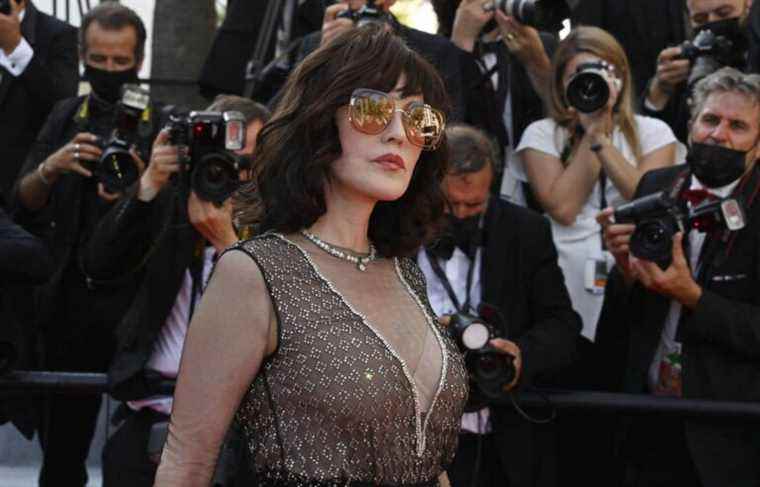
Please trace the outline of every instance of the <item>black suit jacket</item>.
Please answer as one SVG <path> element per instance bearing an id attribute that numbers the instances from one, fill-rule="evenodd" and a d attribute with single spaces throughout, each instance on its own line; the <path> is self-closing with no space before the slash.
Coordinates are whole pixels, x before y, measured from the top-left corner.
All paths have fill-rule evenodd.
<path id="1" fill-rule="evenodd" d="M 683 397 L 735 401 L 760 401 L 760 204 L 755 195 L 760 183 L 760 168 L 756 165 L 734 194 L 745 203 L 747 225 L 723 242 L 719 236 L 708 235 L 701 251 L 702 267 L 696 279 L 704 293 L 693 311 L 684 310 L 676 337 L 683 345 Z M 684 419 L 684 424 L 688 447 L 705 487 L 728 485 L 760 485 L 760 480 L 760 427 L 755 422 L 738 424 L 713 420 Z M 647 392 L 647 373 L 656 351 L 669 307 L 670 299 L 646 290 L 638 284 L 626 289 L 618 275 L 608 283 L 616 289 L 605 294 L 605 299 L 614 300 L 616 311 L 614 318 L 599 325 L 606 328 L 614 328 L 628 339 L 628 357 L 624 384 L 627 392 L 642 393 Z M 681 165 L 647 172 L 637 187 L 636 198 L 670 187 L 687 166 Z M 648 445 L 630 445 L 644 448 Z"/>
<path id="2" fill-rule="evenodd" d="M 17 79 L 4 69 L 0 68 L 0 158 L 0 191 L 9 191 L 31 145 L 53 106 L 58 100 L 76 95 L 78 83 L 77 29 L 38 10 L 28 2 L 20 31 L 35 52 L 24 72 Z"/>
<path id="3" fill-rule="evenodd" d="M 484 222 L 484 237 L 485 247 L 482 253 L 481 276 L 482 302 L 497 306 L 504 315 L 505 328 L 500 332 L 519 346 L 524 364 L 518 388 L 524 389 L 568 365 L 576 358 L 576 343 L 582 327 L 580 317 L 573 310 L 564 282 L 564 277 L 557 263 L 557 255 L 548 221 L 542 215 L 494 197 L 489 203 Z M 557 485 L 553 443 L 553 425 L 533 425 L 517 414 L 511 406 L 493 407 L 491 417 L 493 433 L 498 437 L 499 453 L 511 487 L 548 486 Z"/>
<path id="4" fill-rule="evenodd" d="M 151 203 L 140 202 L 134 193 L 118 202 L 102 220 L 89 243 L 84 262 L 85 271 L 95 279 L 112 280 L 122 279 L 126 276 L 139 280 L 139 287 L 132 303 L 116 328 L 117 350 L 108 372 L 109 385 L 113 396 L 120 400 L 134 400 L 154 393 L 142 370 L 153 352 L 154 343 L 174 304 L 188 268 L 197 260 L 194 255 L 202 238 L 189 222 L 185 203 L 173 188 L 167 187 Z"/>

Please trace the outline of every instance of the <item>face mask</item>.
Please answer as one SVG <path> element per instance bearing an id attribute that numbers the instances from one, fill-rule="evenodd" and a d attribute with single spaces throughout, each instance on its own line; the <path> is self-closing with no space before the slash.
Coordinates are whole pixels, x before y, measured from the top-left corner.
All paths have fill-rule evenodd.
<path id="1" fill-rule="evenodd" d="M 130 69 L 115 72 L 98 69 L 89 65 L 85 65 L 85 76 L 97 96 L 110 103 L 116 103 L 119 99 L 121 95 L 121 89 L 124 84 L 134 82 L 138 79 L 136 66 Z"/>
<path id="2" fill-rule="evenodd" d="M 709 188 L 717 188 L 727 185 L 740 178 L 745 173 L 746 158 L 747 152 L 732 149 L 716 145 L 711 145 L 696 143 L 692 143 L 686 158 L 688 164 L 695 177 L 704 185 Z"/>
<path id="3" fill-rule="evenodd" d="M 745 31 L 741 26 L 738 18 L 729 18 L 704 24 L 696 29 L 695 35 L 703 31 L 709 30 L 717 37 L 723 37 L 731 41 L 731 51 L 738 57 L 743 58 L 744 52 L 749 48 L 748 41 Z"/>
<path id="4" fill-rule="evenodd" d="M 448 215 L 450 232 L 454 240 L 455 245 L 461 249 L 466 254 L 471 256 L 480 244 L 480 230 L 479 226 L 481 215 L 480 213 L 466 218 L 458 218 L 451 214 Z"/>

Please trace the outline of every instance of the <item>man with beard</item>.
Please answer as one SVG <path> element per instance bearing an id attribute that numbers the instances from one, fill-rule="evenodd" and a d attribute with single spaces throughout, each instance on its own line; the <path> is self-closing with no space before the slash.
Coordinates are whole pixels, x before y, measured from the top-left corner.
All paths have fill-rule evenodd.
<path id="1" fill-rule="evenodd" d="M 452 166 L 442 185 L 450 204 L 449 229 L 437 243 L 419 252 L 418 262 L 426 278 L 428 295 L 434 311 L 439 315 L 462 313 L 477 315 L 481 305 L 492 310 L 495 318 L 491 323 L 514 357 L 516 376 L 505 389 L 522 389 L 571 363 L 575 357 L 575 345 L 581 329 L 580 317 L 572 309 L 548 223 L 541 215 L 490 195 L 497 151 L 483 132 L 468 126 L 456 125 L 446 129 Z M 456 456 L 448 471 L 453 486 L 557 486 L 553 426 L 533 424 L 522 417 L 510 406 L 485 406 L 471 404 L 473 412 L 464 415 Z"/>
<path id="2" fill-rule="evenodd" d="M 636 198 L 666 190 L 677 197 L 684 210 L 700 204 L 700 200 L 713 200 L 730 196 L 744 205 L 746 226 L 738 232 L 721 229 L 706 234 L 696 230 L 676 233 L 672 243 L 672 261 L 665 270 L 655 263 L 629 255 L 629 246 L 635 225 L 611 223 L 612 208 L 607 208 L 597 218 L 604 227 L 604 241 L 617 262 L 605 293 L 605 306 L 612 312 L 598 324 L 625 340 L 627 347 L 624 383 L 627 392 L 701 399 L 756 402 L 760 400 L 760 254 L 760 205 L 758 201 L 760 174 L 756 162 L 760 152 L 760 75 L 744 74 L 732 68 L 724 68 L 696 83 L 693 96 L 688 163 L 652 171 L 643 176 L 636 191 Z M 669 416 L 632 419 L 624 432 L 627 486 L 679 485 L 688 486 L 758 485 L 760 481 L 760 445 L 758 424 L 730 420 Z"/>
<path id="3" fill-rule="evenodd" d="M 684 57 L 684 51 L 680 45 L 663 49 L 657 59 L 656 73 L 649 82 L 644 93 L 642 108 L 643 114 L 661 119 L 670 125 L 678 139 L 685 144 L 688 131 L 689 107 L 687 102 L 690 92 L 689 80 L 696 63 Z M 729 66 L 739 69 L 745 69 L 750 46 L 747 26 L 750 8 L 753 0 L 686 0 L 689 24 L 694 33 L 693 39 L 700 31 L 709 30 L 717 36 L 722 36 L 731 41 L 732 45 L 730 50 L 732 59 L 723 59 L 726 55 L 720 55 L 718 61 L 724 66 Z"/>
<path id="4" fill-rule="evenodd" d="M 80 31 L 80 56 L 93 91 L 89 96 L 65 99 L 56 105 L 33 146 L 13 190 L 12 201 L 18 221 L 44 238 L 53 255 L 55 266 L 53 277 L 38 293 L 37 324 L 42 331 L 45 350 L 43 367 L 48 370 L 91 372 L 105 372 L 113 352 L 113 329 L 131 301 L 136 286 L 128 280 L 117 286 L 93 282 L 81 270 L 80 254 L 101 217 L 108 211 L 117 195 L 109 192 L 93 173 L 103 150 L 103 143 L 108 140 L 116 125 L 117 107 L 123 84 L 135 81 L 143 60 L 146 35 L 144 24 L 134 11 L 115 2 L 105 2 L 92 9 L 83 19 Z M 39 485 L 84 486 L 87 482 L 85 464 L 101 402 L 99 396 L 73 398 L 58 396 L 49 399 L 40 429 L 40 440 L 44 454 Z M 144 160 L 149 160 L 150 147 L 159 126 L 154 107 L 148 105 L 140 115 L 137 131 L 136 150 Z"/>

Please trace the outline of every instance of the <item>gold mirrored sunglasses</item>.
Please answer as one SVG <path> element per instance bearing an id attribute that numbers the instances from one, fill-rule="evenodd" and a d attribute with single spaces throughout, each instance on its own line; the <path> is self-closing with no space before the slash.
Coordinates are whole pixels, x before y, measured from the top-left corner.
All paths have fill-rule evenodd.
<path id="1" fill-rule="evenodd" d="M 363 133 L 373 135 L 379 134 L 389 126 L 396 111 L 402 112 L 402 122 L 407 138 L 412 144 L 425 150 L 431 151 L 436 149 L 440 142 L 445 128 L 445 117 L 442 112 L 428 105 L 418 101 L 411 102 L 404 108 L 397 108 L 395 99 L 386 93 L 370 89 L 355 89 L 350 99 L 349 108 L 349 120 L 354 128 Z"/>

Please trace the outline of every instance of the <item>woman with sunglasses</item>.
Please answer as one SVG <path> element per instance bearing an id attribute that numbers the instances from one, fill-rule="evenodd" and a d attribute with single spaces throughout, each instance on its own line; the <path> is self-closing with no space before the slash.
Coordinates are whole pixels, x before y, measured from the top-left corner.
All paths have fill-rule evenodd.
<path id="1" fill-rule="evenodd" d="M 189 329 L 176 390 L 169 434 L 155 486 L 208 486 L 224 433 L 234 417 L 244 430 L 254 468 L 260 485 L 434 485 L 445 479 L 444 470 L 452 459 L 467 391 L 466 372 L 456 346 L 437 323 L 426 298 L 424 278 L 410 256 L 431 236 L 434 226 L 443 215 L 444 199 L 439 185 L 445 172 L 446 147 L 443 139 L 445 92 L 437 72 L 398 38 L 379 26 L 370 25 L 344 33 L 306 58 L 290 76 L 274 116 L 259 134 L 254 182 L 240 194 L 242 223 L 258 222 L 261 234 L 223 253 Z"/>

